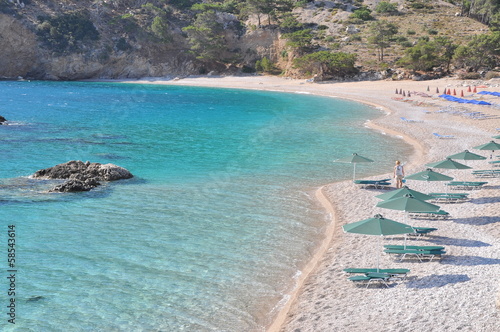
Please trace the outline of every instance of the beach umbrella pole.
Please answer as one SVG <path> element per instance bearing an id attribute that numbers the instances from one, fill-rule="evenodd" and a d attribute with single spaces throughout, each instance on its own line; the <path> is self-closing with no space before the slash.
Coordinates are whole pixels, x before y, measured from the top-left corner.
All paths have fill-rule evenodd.
<path id="1" fill-rule="evenodd" d="M 380 269 L 379 268 L 380 252 L 380 250 L 377 250 L 377 271 L 378 273 Z M 382 234 L 379 238 L 379 248 L 383 247 L 382 246 L 382 239 L 383 235 Z"/>

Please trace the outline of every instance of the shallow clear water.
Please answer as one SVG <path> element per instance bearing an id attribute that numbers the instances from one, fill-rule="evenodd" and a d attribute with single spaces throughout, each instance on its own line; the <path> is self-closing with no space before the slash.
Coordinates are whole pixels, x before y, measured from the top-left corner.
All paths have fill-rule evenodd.
<path id="1" fill-rule="evenodd" d="M 352 165 L 331 162 L 355 152 L 377 161 L 369 166 L 357 165 L 358 176 L 387 172 L 395 159 L 410 153 L 410 147 L 400 140 L 384 136 L 362 127 L 366 120 L 380 115 L 380 111 L 356 103 L 309 95 L 207 88 L 99 83 L 23 82 L 0 82 L 0 114 L 10 120 L 9 126 L 0 126 L 0 239 L 0 256 L 7 256 L 7 225 L 16 224 L 17 312 L 16 328 L 23 331 L 258 331 L 269 321 L 269 315 L 286 292 L 322 237 L 328 218 L 312 196 L 316 187 L 327 183 L 352 177 Z M 50 194 L 45 191 L 54 185 L 53 181 L 35 181 L 27 177 L 35 171 L 74 159 L 93 162 L 112 163 L 125 167 L 136 176 L 132 179 L 106 184 L 90 192 L 73 194 Z M 7 304 L 7 282 L 1 282 L 1 305 Z M 0 325 L 9 328 L 5 316 Z"/>

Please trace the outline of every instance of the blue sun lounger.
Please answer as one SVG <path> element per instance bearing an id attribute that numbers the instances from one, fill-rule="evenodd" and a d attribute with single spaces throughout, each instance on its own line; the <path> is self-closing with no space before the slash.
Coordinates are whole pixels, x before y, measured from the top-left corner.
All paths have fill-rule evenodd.
<path id="1" fill-rule="evenodd" d="M 440 139 L 450 138 L 454 138 L 456 136 L 450 135 L 441 135 L 437 133 L 433 133 L 434 136 Z"/>

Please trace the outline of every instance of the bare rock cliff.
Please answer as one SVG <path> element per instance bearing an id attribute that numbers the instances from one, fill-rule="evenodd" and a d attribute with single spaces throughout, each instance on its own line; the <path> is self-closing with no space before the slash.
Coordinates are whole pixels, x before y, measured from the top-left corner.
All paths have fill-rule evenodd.
<path id="1" fill-rule="evenodd" d="M 38 48 L 37 42 L 35 34 L 21 24 L 15 19 L 4 14 L 0 14 L 0 44 L 2 45 L 0 53 L 0 78 L 15 78 L 19 76 L 26 76 L 37 69 L 38 63 L 38 56 L 37 52 Z"/>

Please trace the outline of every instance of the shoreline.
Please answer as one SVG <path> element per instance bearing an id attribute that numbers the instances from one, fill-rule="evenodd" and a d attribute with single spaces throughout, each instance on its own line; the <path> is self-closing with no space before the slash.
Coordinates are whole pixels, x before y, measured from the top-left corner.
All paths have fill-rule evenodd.
<path id="1" fill-rule="evenodd" d="M 422 93 L 432 85 L 436 90 L 444 86 L 464 86 L 464 81 L 449 79 L 417 82 L 411 81 L 393 81 L 330 83 L 306 83 L 300 80 L 290 80 L 272 77 L 220 77 L 214 78 L 199 77 L 167 81 L 156 79 L 128 81 L 124 83 L 182 85 L 227 88 L 235 88 L 311 94 L 351 100 L 382 109 L 387 114 L 368 122 L 367 127 L 394 136 L 400 137 L 415 148 L 406 166 L 406 174 L 411 174 L 418 166 L 435 160 L 448 152 L 459 152 L 463 145 L 466 149 L 472 141 L 482 143 L 495 128 L 493 121 L 480 123 L 476 120 L 462 119 L 449 114 L 443 114 L 449 123 L 442 121 L 443 116 L 435 111 L 451 103 L 432 97 L 413 94 L 414 98 L 390 98 L 395 96 L 394 90 L 404 86 L 407 91 L 415 91 L 415 87 Z M 318 246 L 314 255 L 306 264 L 290 298 L 279 310 L 271 324 L 267 326 L 267 331 L 291 331 L 298 328 L 304 328 L 304 331 L 327 330 L 332 323 L 306 322 L 305 317 L 319 314 L 310 295 L 304 295 L 307 286 L 307 291 L 318 292 L 319 286 L 324 285 L 325 280 L 319 280 L 327 267 L 330 260 L 338 259 L 336 249 L 345 244 L 345 240 L 339 240 L 339 228 L 342 223 L 353 221 L 348 216 L 349 203 L 343 204 L 332 191 L 332 187 L 351 194 L 356 188 L 352 188 L 350 180 L 337 183 L 327 184 L 317 189 L 316 196 L 332 219 L 325 232 L 326 236 Z M 468 142 L 461 145 L 454 140 L 437 140 L 447 148 L 433 146 L 431 131 L 436 130 L 442 134 L 451 134 L 447 132 L 440 132 L 445 129 L 458 135 L 474 132 L 478 137 L 471 137 Z M 436 120 L 432 123 L 439 128 L 428 127 L 424 134 L 413 132 L 415 125 L 398 122 L 398 117 L 415 118 L 415 122 L 431 116 L 424 116 L 423 109 L 431 109 Z M 494 115 L 500 113 L 499 110 L 486 109 L 474 105 L 471 110 L 477 110 Z M 352 289 L 352 294 L 360 291 L 352 285 L 346 285 Z M 368 201 L 372 197 L 362 197 L 361 200 Z M 389 212 L 384 211 L 384 216 L 391 217 Z M 361 220 L 361 213 L 353 214 Z M 350 289 L 345 290 L 348 294 Z"/>

